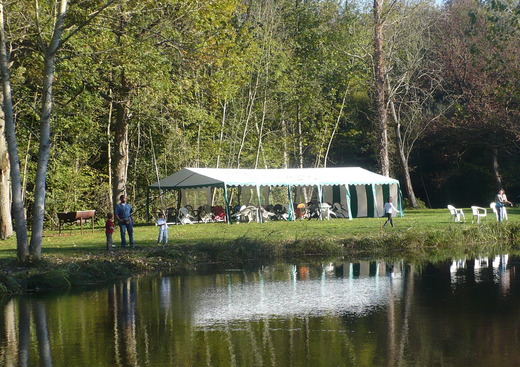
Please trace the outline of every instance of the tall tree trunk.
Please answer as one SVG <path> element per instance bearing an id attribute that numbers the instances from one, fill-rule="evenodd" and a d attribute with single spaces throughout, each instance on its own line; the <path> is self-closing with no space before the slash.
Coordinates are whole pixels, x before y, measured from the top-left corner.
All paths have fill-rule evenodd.
<path id="1" fill-rule="evenodd" d="M 418 206 L 417 199 L 413 187 L 410 175 L 409 164 L 409 156 L 406 152 L 401 132 L 401 121 L 397 114 L 395 106 L 392 98 L 390 104 L 391 109 L 393 118 L 396 124 L 396 128 L 397 146 L 399 154 L 400 161 L 403 173 L 405 180 L 405 187 L 406 193 L 412 207 L 417 208 Z"/>
<path id="2" fill-rule="evenodd" d="M 54 57 L 51 53 L 47 53 L 45 59 L 42 110 L 40 124 L 39 153 L 35 184 L 32 230 L 30 245 L 30 254 L 35 259 L 41 259 L 41 247 L 43 234 L 45 207 L 46 181 L 51 142 L 50 135 L 50 131 L 52 104 L 52 92 L 54 73 Z"/>
<path id="3" fill-rule="evenodd" d="M 236 168 L 240 168 L 241 162 L 241 158 L 243 150 L 244 149 L 248 131 L 249 126 L 249 122 L 251 121 L 253 115 L 254 105 L 256 98 L 257 93 L 259 84 L 259 76 L 257 72 L 255 83 L 254 86 L 250 86 L 249 91 L 249 95 L 247 107 L 247 113 L 244 128 L 240 145 L 239 150 L 237 156 L 237 164 Z"/>
<path id="4" fill-rule="evenodd" d="M 112 89 L 109 92 L 109 110 L 106 136 L 107 134 L 107 159 L 108 179 L 108 183 L 107 202 L 113 204 L 112 207 L 114 207 L 112 196 L 112 154 L 112 146 L 111 127 L 113 111 L 113 98 Z"/>
<path id="5" fill-rule="evenodd" d="M 346 101 L 346 98 L 348 94 L 349 88 L 346 88 L 345 93 L 343 97 L 341 106 L 332 132 L 329 140 L 324 158 L 323 167 L 326 168 L 327 166 L 328 158 L 331 148 L 334 137 L 335 138 L 343 112 Z"/>
<path id="6" fill-rule="evenodd" d="M 258 135 L 257 149 L 254 168 L 258 168 L 259 161 L 260 157 L 260 154 L 263 153 L 263 133 L 267 110 L 267 87 L 264 91 L 264 97 L 262 111 L 262 115 L 260 123 L 260 127 L 256 122 L 256 127 Z M 266 163 L 264 157 L 264 164 L 265 168 L 268 168 Z M 267 81 L 269 80 L 266 80 L 266 85 L 268 84 Z"/>
<path id="7" fill-rule="evenodd" d="M 120 76 L 121 88 L 123 90 L 122 95 L 116 97 L 117 101 L 116 106 L 116 122 L 114 132 L 114 163 L 113 172 L 114 176 L 113 181 L 113 207 L 116 206 L 120 196 L 126 193 L 127 186 L 126 188 L 129 160 L 129 143 L 128 136 L 129 126 L 128 119 L 129 99 L 128 101 L 129 89 L 127 86 L 127 82 L 124 71 L 122 71 Z"/>
<path id="8" fill-rule="evenodd" d="M 10 165 L 6 139 L 5 138 L 5 122 L 3 110 L 0 110 L 0 239 L 3 240 L 13 235 L 13 230 L 11 212 L 10 183 L 9 179 L 10 173 Z M 3 94 L 0 94 L 0 104 L 3 105 Z"/>
<path id="9" fill-rule="evenodd" d="M 40 122 L 39 156 L 35 182 L 34 205 L 31 240 L 29 249 L 32 259 L 40 259 L 43 234 L 45 207 L 46 181 L 51 142 L 50 135 L 51 115 L 53 104 L 53 88 L 55 65 L 55 56 L 60 47 L 61 37 L 63 30 L 65 15 L 67 10 L 68 0 L 61 0 L 59 6 L 54 26 L 52 38 L 48 46 L 42 44 L 41 46 L 44 51 L 44 64 L 42 102 L 42 109 Z"/>
<path id="10" fill-rule="evenodd" d="M 282 125 L 283 145 L 283 156 L 284 168 L 289 168 L 289 164 L 288 147 L 287 141 L 288 137 L 287 124 L 285 120 L 286 119 L 282 119 Z"/>
<path id="11" fill-rule="evenodd" d="M 406 154 L 402 145 L 398 143 L 399 145 L 398 147 L 400 160 L 403 173 L 405 180 L 405 186 L 406 194 L 409 200 L 412 207 L 416 208 L 418 207 L 417 198 L 416 198 L 411 179 L 409 166 L 408 162 L 409 160 Z M 398 140 L 401 140 L 399 128 L 398 130 L 397 128 Z"/>
<path id="12" fill-rule="evenodd" d="M 298 158 L 299 168 L 304 168 L 303 153 L 303 132 L 301 116 L 300 109 L 300 104 L 298 101 L 297 110 L 297 117 L 298 137 Z"/>
<path id="13" fill-rule="evenodd" d="M 492 166 L 493 174 L 495 181 L 497 189 L 497 190 L 501 188 L 502 188 L 502 184 L 501 177 L 499 173 L 498 156 L 498 151 L 497 147 L 492 147 Z"/>
<path id="14" fill-rule="evenodd" d="M 3 1 L 0 1 L 0 64 L 2 88 L 3 100 L 3 107 L 5 123 L 5 134 L 8 147 L 12 190 L 12 208 L 15 225 L 15 229 L 17 241 L 17 258 L 19 262 L 26 262 L 29 256 L 27 227 L 23 203 L 20 167 L 20 161 L 18 153 L 18 145 L 15 132 L 15 127 L 9 69 L 8 64 L 9 57 L 7 51 L 7 42 L 5 33 Z"/>
<path id="15" fill-rule="evenodd" d="M 385 176 L 389 176 L 389 155 L 388 132 L 388 124 L 387 109 L 385 99 L 385 72 L 383 48 L 384 41 L 383 38 L 383 27 L 384 23 L 382 15 L 384 0 L 374 0 L 374 7 L 373 5 L 375 27 L 374 25 L 374 74 L 376 94 L 376 98 L 375 102 L 377 110 L 376 118 L 378 119 L 377 123 L 379 140 L 379 161 L 381 174 Z"/>
<path id="16" fill-rule="evenodd" d="M 219 146 L 217 156 L 216 164 L 216 168 L 220 168 L 220 162 L 222 151 L 223 142 L 224 136 L 224 131 L 227 112 L 227 99 L 225 99 L 222 105 L 222 115 L 220 132 L 219 141 Z"/>

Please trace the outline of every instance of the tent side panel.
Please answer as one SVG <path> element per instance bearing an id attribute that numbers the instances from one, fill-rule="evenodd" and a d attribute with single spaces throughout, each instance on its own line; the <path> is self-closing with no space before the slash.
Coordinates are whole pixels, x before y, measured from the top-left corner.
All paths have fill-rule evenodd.
<path id="1" fill-rule="evenodd" d="M 351 200 L 351 205 L 352 217 L 355 218 L 359 217 L 359 208 L 357 190 L 357 186 L 355 185 L 349 185 L 349 188 Z"/>
<path id="2" fill-rule="evenodd" d="M 375 185 L 375 200 L 374 213 L 374 217 L 382 217 L 384 214 L 384 202 L 385 204 L 384 195 L 384 185 Z"/>
<path id="3" fill-rule="evenodd" d="M 361 185 L 364 186 L 366 198 L 367 206 L 367 212 L 366 216 L 369 217 L 374 217 L 375 215 L 375 207 L 376 203 L 374 201 L 374 192 L 373 185 Z"/>
<path id="4" fill-rule="evenodd" d="M 341 204 L 341 205 L 346 206 L 348 205 L 347 198 L 347 189 L 348 185 L 341 185 L 340 187 L 339 185 L 340 195 L 340 200 L 337 201 Z M 349 193 L 350 195 L 350 191 L 349 189 Z"/>

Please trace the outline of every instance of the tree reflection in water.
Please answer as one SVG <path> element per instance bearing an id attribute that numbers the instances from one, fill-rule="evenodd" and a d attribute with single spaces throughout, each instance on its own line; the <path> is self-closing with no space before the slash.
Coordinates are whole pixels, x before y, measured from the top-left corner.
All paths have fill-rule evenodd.
<path id="1" fill-rule="evenodd" d="M 53 297 L 21 297 L 0 303 L 0 366 L 121 366 L 267 366 L 320 367 L 386 366 L 520 365 L 520 354 L 516 342 L 520 337 L 520 283 L 516 276 L 517 260 L 507 256 L 448 261 L 436 264 L 406 265 L 402 262 L 368 261 L 292 265 L 278 264 L 245 271 L 235 269 L 186 275 L 132 278 L 103 289 Z"/>
<path id="2" fill-rule="evenodd" d="M 138 366 L 136 327 L 136 305 L 137 301 L 136 290 L 136 283 L 135 279 L 129 279 L 108 288 L 108 304 L 114 326 L 114 336 L 115 362 L 117 366 Z"/>
<path id="3" fill-rule="evenodd" d="M 4 341 L 2 348 L 0 348 L 0 365 L 8 367 L 15 366 L 24 367 L 37 364 L 45 367 L 52 366 L 51 346 L 47 321 L 46 307 L 44 303 L 25 297 L 18 299 L 18 312 L 16 312 L 16 304 L 15 300 L 10 300 L 4 304 L 0 303 L 0 309 L 4 312 L 0 312 L 3 316 L 0 320 L 0 340 Z M 34 316 L 34 327 L 36 334 L 36 340 L 38 347 L 38 355 L 34 363 L 30 360 L 31 352 L 31 316 Z M 16 313 L 18 313 L 18 325 L 16 325 Z"/>

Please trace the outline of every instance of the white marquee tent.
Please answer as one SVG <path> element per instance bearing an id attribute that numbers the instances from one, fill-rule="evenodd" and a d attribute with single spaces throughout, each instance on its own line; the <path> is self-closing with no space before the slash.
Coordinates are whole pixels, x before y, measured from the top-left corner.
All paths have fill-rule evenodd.
<path id="1" fill-rule="evenodd" d="M 340 203 L 349 210 L 349 218 L 358 217 L 378 217 L 383 216 L 383 206 L 389 196 L 393 197 L 397 208 L 402 212 L 402 200 L 398 180 L 377 174 L 359 167 L 339 167 L 332 168 L 276 169 L 234 169 L 200 168 L 185 168 L 149 186 L 153 190 L 180 190 L 182 195 L 182 190 L 195 189 L 205 189 L 207 194 L 208 204 L 211 204 L 211 189 L 217 187 L 223 189 L 228 218 L 230 213 L 228 195 L 228 188 L 233 187 L 251 187 L 256 188 L 258 204 L 267 204 L 262 198 L 262 188 L 269 187 L 287 187 L 289 202 L 289 210 L 292 211 L 295 192 L 300 187 L 312 187 L 317 189 L 317 200 L 321 202 Z"/>

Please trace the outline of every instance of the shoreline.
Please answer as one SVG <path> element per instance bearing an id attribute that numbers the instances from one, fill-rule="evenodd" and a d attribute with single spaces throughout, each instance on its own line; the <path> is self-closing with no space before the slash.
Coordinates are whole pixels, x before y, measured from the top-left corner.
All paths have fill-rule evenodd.
<path id="1" fill-rule="evenodd" d="M 425 262 L 440 261 L 454 258 L 477 257 L 484 255 L 510 253 L 520 249 L 520 223 L 509 223 L 505 225 L 487 224 L 476 228 L 451 227 L 446 231 L 402 231 L 370 236 L 353 236 L 346 238 L 317 238 L 269 241 L 241 237 L 233 240 L 217 240 L 200 242 L 195 244 L 180 244 L 157 246 L 144 246 L 133 249 L 114 248 L 114 252 L 91 251 L 68 254 L 44 254 L 43 260 L 25 265 L 18 264 L 15 259 L 0 259 L 0 296 L 64 290 L 90 285 L 104 285 L 131 276 L 162 271 L 177 272 L 191 270 L 201 266 L 218 264 L 233 267 L 254 263 L 268 263 L 276 261 L 303 262 L 313 260 L 342 257 L 351 260 L 372 258 L 383 259 L 401 259 L 411 262 Z"/>

